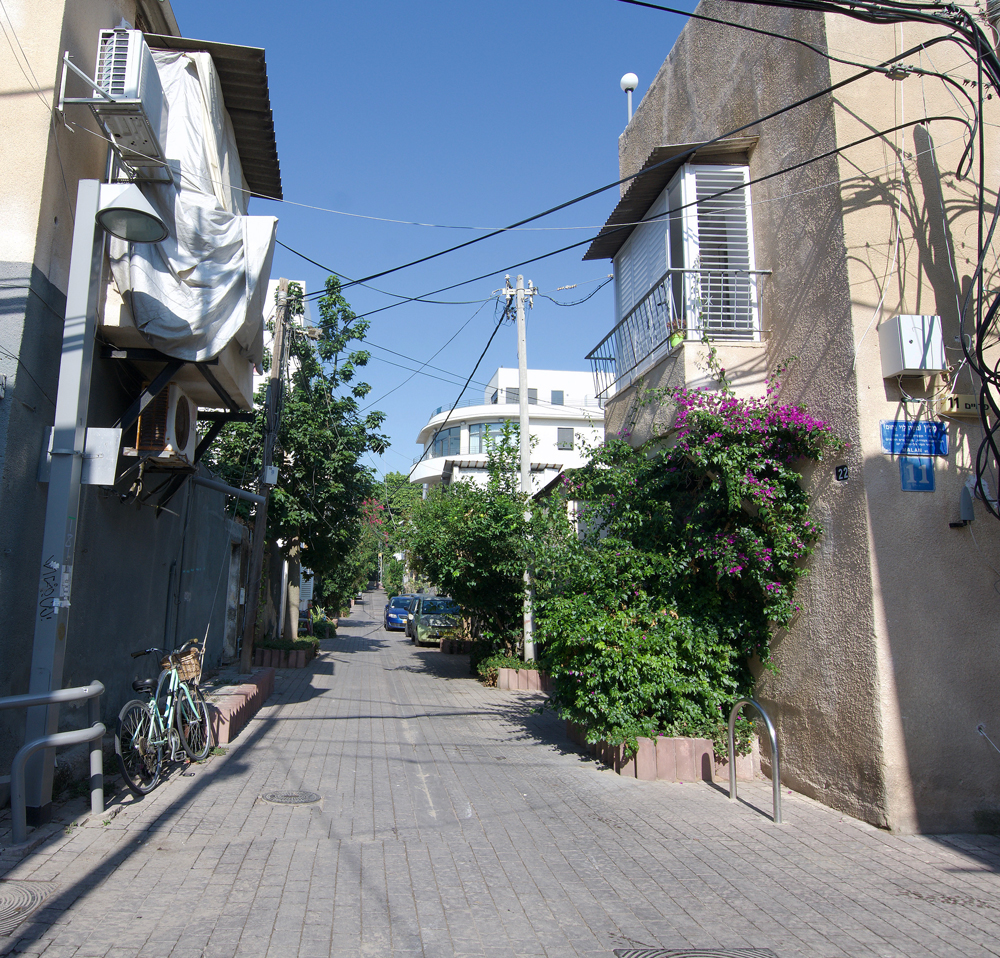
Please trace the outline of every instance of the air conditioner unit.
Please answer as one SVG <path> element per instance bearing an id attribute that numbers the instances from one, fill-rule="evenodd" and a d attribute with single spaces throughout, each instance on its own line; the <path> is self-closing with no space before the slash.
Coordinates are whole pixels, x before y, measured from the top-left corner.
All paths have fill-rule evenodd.
<path id="1" fill-rule="evenodd" d="M 141 30 L 107 29 L 100 31 L 95 82 L 98 88 L 113 97 L 113 101 L 101 99 L 91 105 L 95 115 L 118 150 L 122 159 L 141 178 L 164 179 L 165 155 L 161 146 L 166 124 L 166 106 L 157 68 Z"/>
<path id="2" fill-rule="evenodd" d="M 138 425 L 137 448 L 141 455 L 145 455 L 159 465 L 174 467 L 193 467 L 197 438 L 198 407 L 175 383 L 170 383 L 142 412 Z"/>

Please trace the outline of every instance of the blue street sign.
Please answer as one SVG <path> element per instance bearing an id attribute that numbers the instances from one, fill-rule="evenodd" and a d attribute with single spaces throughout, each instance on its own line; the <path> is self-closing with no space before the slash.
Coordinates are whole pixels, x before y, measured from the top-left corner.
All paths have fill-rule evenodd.
<path id="1" fill-rule="evenodd" d="M 895 421 L 881 421 L 881 440 L 883 452 L 888 455 L 907 456 L 948 456 L 948 431 L 945 423 L 934 421 L 913 421 L 897 420 Z"/>
<path id="2" fill-rule="evenodd" d="M 902 491 L 918 491 L 933 492 L 935 488 L 934 458 L 930 456 L 900 456 L 899 463 Z"/>

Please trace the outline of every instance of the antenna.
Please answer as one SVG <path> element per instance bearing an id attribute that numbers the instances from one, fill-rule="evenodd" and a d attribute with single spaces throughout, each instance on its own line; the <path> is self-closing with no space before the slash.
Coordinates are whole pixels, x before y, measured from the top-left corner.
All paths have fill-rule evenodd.
<path id="1" fill-rule="evenodd" d="M 625 74 L 621 79 L 620 84 L 622 90 L 627 93 L 628 103 L 628 119 L 631 121 L 633 111 L 632 108 L 632 92 L 637 88 L 638 82 L 638 78 L 636 74 L 630 72 Z"/>

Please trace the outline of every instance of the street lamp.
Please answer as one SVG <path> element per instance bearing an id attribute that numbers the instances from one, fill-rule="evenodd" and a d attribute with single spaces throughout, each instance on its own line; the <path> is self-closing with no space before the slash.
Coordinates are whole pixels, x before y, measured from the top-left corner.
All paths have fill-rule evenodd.
<path id="1" fill-rule="evenodd" d="M 37 597 L 29 693 L 45 693 L 62 687 L 79 508 L 81 478 L 94 351 L 99 284 L 103 263 L 105 232 L 134 243 L 159 242 L 169 234 L 166 226 L 134 184 L 101 184 L 98 180 L 84 179 L 79 181 L 72 243 L 61 356 L 52 439 L 51 460 Z M 27 824 L 41 825 L 50 820 L 54 750 L 48 749 L 32 755 L 26 770 Z M 26 743 L 58 731 L 58 705 L 32 707 L 26 714 Z"/>
<path id="2" fill-rule="evenodd" d="M 103 184 L 100 190 L 100 207 L 96 215 L 96 223 L 113 236 L 134 243 L 159 243 L 169 235 L 167 227 L 134 183 L 121 184 Z"/>

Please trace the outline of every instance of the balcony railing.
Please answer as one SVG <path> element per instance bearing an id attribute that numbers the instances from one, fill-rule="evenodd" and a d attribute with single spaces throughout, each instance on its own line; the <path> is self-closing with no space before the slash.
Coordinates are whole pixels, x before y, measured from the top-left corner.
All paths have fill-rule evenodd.
<path id="1" fill-rule="evenodd" d="M 760 288 L 764 276 L 770 275 L 770 271 L 670 269 L 659 281 L 588 355 L 594 375 L 596 394 L 603 400 L 632 382 L 641 363 L 658 353 L 663 354 L 685 340 L 697 340 L 707 333 L 712 339 L 752 341 L 760 339 Z"/>

